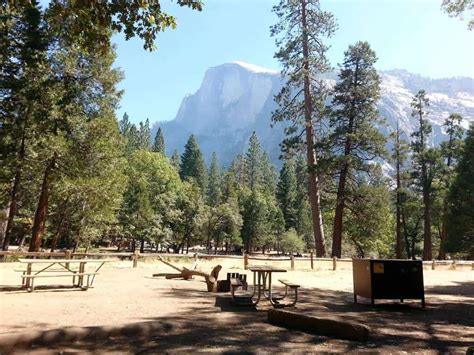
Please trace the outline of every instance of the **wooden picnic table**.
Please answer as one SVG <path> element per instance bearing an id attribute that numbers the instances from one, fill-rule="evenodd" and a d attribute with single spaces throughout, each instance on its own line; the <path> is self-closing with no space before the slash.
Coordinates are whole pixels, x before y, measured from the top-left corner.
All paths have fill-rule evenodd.
<path id="1" fill-rule="evenodd" d="M 108 259 L 19 259 L 20 263 L 26 264 L 26 270 L 23 270 L 22 279 L 22 287 L 26 289 L 30 292 L 34 291 L 34 278 L 65 277 L 73 277 L 73 287 L 79 287 L 84 290 L 87 290 L 92 285 L 96 275 L 105 263 L 112 261 Z M 86 272 L 86 265 L 92 263 L 99 264 L 94 271 Z M 33 270 L 34 264 L 44 266 L 38 270 Z M 60 270 L 53 270 L 52 266 L 59 266 Z M 87 277 L 87 281 L 84 286 L 84 277 Z M 77 270 L 71 265 L 78 265 Z M 74 282 L 77 276 L 77 284 Z"/>
<path id="2" fill-rule="evenodd" d="M 274 306 L 278 305 L 277 304 L 272 296 L 272 273 L 283 273 L 288 271 L 285 269 L 269 265 L 253 265 L 248 267 L 249 270 L 253 272 L 253 293 L 250 297 L 250 301 L 252 305 L 257 305 L 260 301 L 263 295 Z M 234 298 L 235 287 L 232 290 L 232 295 Z M 256 299 L 254 299 L 256 295 Z"/>

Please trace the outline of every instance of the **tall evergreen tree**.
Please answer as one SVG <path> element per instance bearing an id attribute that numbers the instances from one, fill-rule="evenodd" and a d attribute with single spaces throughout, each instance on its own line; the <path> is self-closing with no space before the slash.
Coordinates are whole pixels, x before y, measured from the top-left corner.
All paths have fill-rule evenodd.
<path id="1" fill-rule="evenodd" d="M 474 124 L 471 123 L 465 139 L 459 162 L 456 168 L 456 176 L 450 188 L 448 199 L 447 232 L 447 237 L 445 246 L 447 252 L 464 254 L 474 261 L 474 163 Z"/>
<path id="2" fill-rule="evenodd" d="M 294 1 L 280 0 L 279 5 L 275 6 L 273 10 L 279 18 L 279 22 L 271 28 L 271 36 L 277 36 L 276 43 L 279 49 L 275 56 L 283 65 L 282 75 L 287 78 L 286 84 L 275 98 L 279 108 L 274 112 L 272 119 L 275 122 L 290 120 L 291 124 L 285 130 L 287 137 L 283 143 L 284 150 L 290 151 L 304 147 L 306 154 L 308 169 L 309 200 L 311 204 L 312 218 L 315 239 L 316 253 L 319 257 L 326 255 L 324 233 L 320 200 L 320 189 L 318 175 L 318 161 L 315 143 L 318 139 L 319 133 L 314 131 L 314 123 L 322 118 L 328 90 L 320 74 L 330 71 L 331 67 L 326 56 L 328 48 L 324 43 L 324 39 L 332 36 L 336 28 L 336 24 L 332 14 L 322 11 L 318 0 L 302 0 Z"/>
<path id="3" fill-rule="evenodd" d="M 208 177 L 207 174 L 207 169 L 201 152 L 196 139 L 194 135 L 191 135 L 188 140 L 185 146 L 184 152 L 181 157 L 180 171 L 180 175 L 183 180 L 192 179 L 195 181 L 200 188 L 202 193 L 205 194 L 207 190 Z"/>
<path id="4" fill-rule="evenodd" d="M 150 125 L 148 117 L 144 122 L 140 122 L 139 125 L 138 135 L 139 141 L 139 147 L 140 149 L 149 150 L 151 149 L 151 132 Z"/>
<path id="5" fill-rule="evenodd" d="M 161 129 L 161 127 L 159 127 L 155 136 L 154 142 L 153 146 L 152 151 L 162 153 L 160 154 L 166 155 L 165 147 L 165 143 L 163 133 Z"/>
<path id="6" fill-rule="evenodd" d="M 170 160 L 171 160 L 171 164 L 178 172 L 180 169 L 181 159 L 180 157 L 177 149 L 176 148 L 173 152 L 173 153 Z"/>
<path id="7" fill-rule="evenodd" d="M 217 158 L 217 153 L 213 152 L 210 165 L 209 172 L 209 178 L 207 195 L 208 199 L 208 204 L 213 207 L 214 207 L 220 204 L 222 195 L 221 190 L 221 173 Z"/>
<path id="8" fill-rule="evenodd" d="M 132 155 L 132 153 L 139 149 L 141 144 L 140 141 L 139 133 L 135 125 L 129 120 L 129 115 L 125 112 L 122 118 L 119 123 L 120 134 L 124 137 L 125 141 L 124 151 L 126 156 L 128 157 Z"/>
<path id="9" fill-rule="evenodd" d="M 276 196 L 283 214 L 285 222 L 285 227 L 287 230 L 291 228 L 297 228 L 298 213 L 297 206 L 298 193 L 297 186 L 296 168 L 294 159 L 289 159 L 284 162 L 282 169 L 281 169 L 276 191 Z"/>
<path id="10" fill-rule="evenodd" d="M 15 218 L 18 212 L 20 191 L 23 183 L 25 169 L 28 162 L 28 154 L 36 154 L 38 142 L 35 138 L 41 123 L 48 115 L 48 111 L 51 106 L 49 99 L 52 85 L 48 85 L 50 72 L 47 57 L 47 50 L 50 43 L 46 31 L 42 12 L 38 1 L 32 1 L 27 4 L 18 8 L 9 5 L 1 7 L 2 20 L 0 24 L 0 47 L 1 51 L 0 60 L 0 94 L 2 101 L 0 108 L 0 154 L 2 169 L 0 169 L 0 197 L 1 209 L 5 211 L 6 225 L 3 234 L 3 250 L 8 250 Z"/>
<path id="11" fill-rule="evenodd" d="M 63 37 L 57 36 L 57 46 L 49 52 L 52 72 L 51 79 L 54 83 L 54 93 L 53 108 L 42 126 L 43 137 L 46 141 L 41 156 L 42 181 L 33 224 L 32 237 L 30 241 L 30 251 L 38 251 L 40 247 L 45 230 L 50 198 L 52 192 L 53 184 L 64 174 L 71 174 L 71 170 L 76 169 L 74 165 L 66 166 L 68 145 L 80 144 L 82 127 L 92 120 L 99 120 L 110 116 L 117 107 L 121 93 L 116 89 L 116 85 L 122 77 L 120 71 L 112 68 L 115 56 L 112 46 L 108 50 L 89 52 L 83 50 L 73 43 L 69 43 Z"/>
<path id="12" fill-rule="evenodd" d="M 402 185 L 402 176 L 404 169 L 404 165 L 407 158 L 407 154 L 409 147 L 407 142 L 402 138 L 398 120 L 396 129 L 393 149 L 392 160 L 395 163 L 396 177 L 395 205 L 396 209 L 396 240 L 395 253 L 397 259 L 401 259 L 403 255 L 404 238 L 402 228 L 403 225 L 402 220 L 402 211 L 404 200 L 404 189 Z"/>
<path id="13" fill-rule="evenodd" d="M 441 152 L 445 163 L 444 172 L 442 178 L 446 194 L 447 193 L 454 177 L 455 165 L 461 152 L 461 148 L 463 129 L 461 126 L 462 117 L 458 114 L 452 114 L 444 121 L 444 127 L 448 136 L 448 140 L 446 142 L 442 142 L 441 147 Z M 446 258 L 445 247 L 445 243 L 447 236 L 446 220 L 448 211 L 448 199 L 444 197 L 442 212 L 442 220 L 440 236 L 440 243 L 438 259 L 443 260 Z"/>
<path id="14" fill-rule="evenodd" d="M 332 256 L 341 258 L 344 208 L 348 202 L 347 193 L 348 181 L 358 172 L 368 172 L 371 166 L 370 162 L 384 153 L 385 137 L 377 130 L 376 125 L 382 123 L 376 105 L 380 95 L 380 79 L 374 67 L 377 59 L 375 53 L 367 42 L 358 42 L 346 51 L 344 61 L 342 65 L 332 102 L 334 112 L 330 119 L 330 126 L 333 130 L 328 138 L 335 155 L 335 162 L 339 176 L 333 234 L 333 243 Z"/>
<path id="15" fill-rule="evenodd" d="M 429 105 L 429 100 L 424 90 L 420 90 L 414 97 L 411 105 L 413 110 L 412 115 L 417 121 L 418 129 L 412 133 L 413 165 L 414 169 L 413 174 L 422 193 L 423 199 L 423 260 L 432 260 L 432 236 L 431 232 L 432 194 L 433 187 L 432 184 L 435 177 L 437 166 L 437 151 L 433 148 L 428 148 L 428 139 L 432 132 L 432 128 L 427 119 L 427 114 L 426 110 Z"/>
<path id="16" fill-rule="evenodd" d="M 254 131 L 249 139 L 249 145 L 245 157 L 245 165 L 247 169 L 247 186 L 253 191 L 261 188 L 263 178 L 262 165 L 262 152 L 258 138 L 255 131 Z"/>
<path id="17" fill-rule="evenodd" d="M 268 154 L 265 150 L 262 155 L 261 167 L 262 183 L 262 187 L 265 192 L 271 195 L 275 195 L 276 183 L 276 177 L 275 168 Z"/>

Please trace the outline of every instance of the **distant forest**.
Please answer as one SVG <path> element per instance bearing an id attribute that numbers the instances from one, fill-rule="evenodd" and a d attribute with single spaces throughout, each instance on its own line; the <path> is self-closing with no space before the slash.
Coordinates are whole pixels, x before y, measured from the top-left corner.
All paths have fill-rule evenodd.
<path id="1" fill-rule="evenodd" d="M 340 64 L 336 86 L 329 88 L 319 75 L 333 69 L 326 56 L 331 36 L 338 29 L 334 15 L 322 10 L 317 0 L 283 1 L 273 9 L 280 20 L 271 30 L 278 47 L 276 57 L 281 63 L 287 82 L 275 99 L 278 109 L 273 113 L 272 122 L 285 122 L 286 139 L 281 143 L 283 166 L 278 173 L 254 133 L 249 139 L 247 152 L 235 157 L 230 167 L 219 166 L 219 151 L 213 154 L 210 165 L 206 166 L 196 138 L 191 134 L 182 154 L 165 155 L 165 142 L 161 130 L 152 138 L 148 121 L 134 125 L 126 114 L 120 121 L 114 116 L 122 93 L 116 88 L 123 74 L 112 66 L 116 56 L 110 38 L 113 32 L 123 32 L 127 38 L 137 36 L 143 40 L 145 49 L 152 49 L 155 37 L 164 27 L 175 26 L 173 17 L 162 13 L 158 2 L 125 3 L 115 6 L 109 2 L 92 3 L 52 1 L 45 10 L 35 1 L 1 5 L 0 58 L 0 144 L 1 150 L 0 193 L 0 242 L 4 250 L 15 244 L 30 250 L 110 246 L 186 253 L 191 247 L 200 246 L 210 253 L 273 252 L 289 254 L 314 251 L 317 256 L 444 259 L 450 257 L 474 259 L 474 124 L 465 132 L 461 124 L 463 118 L 455 112 L 450 113 L 443 124 L 448 139 L 437 147 L 430 147 L 429 101 L 423 88 L 413 97 L 411 119 L 416 127 L 410 142 L 403 140 L 400 131 L 386 137 L 375 128 L 384 122 L 375 107 L 380 95 L 380 78 L 374 66 L 378 58 L 369 43 L 360 41 L 348 47 Z M 392 177 L 385 175 L 379 163 L 386 160 L 395 167 Z M 201 1 L 180 1 L 180 5 L 202 10 Z M 385 150 L 389 140 L 393 151 Z"/>

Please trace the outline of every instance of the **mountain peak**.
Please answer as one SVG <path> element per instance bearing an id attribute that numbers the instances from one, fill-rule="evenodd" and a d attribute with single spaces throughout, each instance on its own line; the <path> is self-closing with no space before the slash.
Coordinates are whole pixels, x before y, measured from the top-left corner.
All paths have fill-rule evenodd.
<path id="1" fill-rule="evenodd" d="M 237 65 L 245 69 L 254 73 L 265 74 L 279 74 L 279 72 L 273 69 L 263 67 L 253 64 L 241 61 L 234 61 L 226 64 Z"/>

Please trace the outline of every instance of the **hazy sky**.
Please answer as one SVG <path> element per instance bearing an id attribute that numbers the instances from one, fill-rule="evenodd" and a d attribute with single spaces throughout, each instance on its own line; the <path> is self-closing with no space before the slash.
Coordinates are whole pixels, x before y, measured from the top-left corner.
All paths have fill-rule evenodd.
<path id="1" fill-rule="evenodd" d="M 117 45 L 118 56 L 116 65 L 124 70 L 125 78 L 120 87 L 125 90 L 118 116 L 127 111 L 134 123 L 149 118 L 151 122 L 173 119 L 184 96 L 196 92 L 207 68 L 227 62 L 239 60 L 279 70 L 279 64 L 273 57 L 275 50 L 274 39 L 270 37 L 269 27 L 277 21 L 271 9 L 279 0 L 204 0 L 205 6 L 202 12 L 197 12 L 171 4 L 169 0 L 162 0 L 165 9 L 177 17 L 178 27 L 174 30 L 168 30 L 160 35 L 157 42 L 158 49 L 151 53 L 143 50 L 141 41 L 137 39 L 125 41 L 121 35 L 115 36 L 114 41 Z M 466 22 L 448 16 L 440 10 L 441 0 L 321 0 L 322 8 L 333 12 L 339 25 L 339 30 L 329 42 L 332 46 L 330 53 L 331 62 L 335 66 L 342 61 L 344 51 L 348 45 L 360 40 L 367 40 L 379 57 L 377 68 L 383 70 L 399 68 L 434 78 L 457 76 L 474 76 L 474 31 L 468 31 Z"/>

